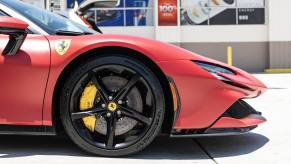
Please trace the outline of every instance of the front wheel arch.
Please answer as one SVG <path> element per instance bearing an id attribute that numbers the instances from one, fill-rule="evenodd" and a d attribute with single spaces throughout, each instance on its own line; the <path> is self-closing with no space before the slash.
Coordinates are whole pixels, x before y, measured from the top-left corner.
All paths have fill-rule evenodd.
<path id="1" fill-rule="evenodd" d="M 159 67 L 158 65 L 145 55 L 137 51 L 128 48 L 122 47 L 102 47 L 100 48 L 93 49 L 82 54 L 77 57 L 70 62 L 64 69 L 58 79 L 55 87 L 53 96 L 52 113 L 52 118 L 53 126 L 58 134 L 63 134 L 64 130 L 60 118 L 60 98 L 61 90 L 68 75 L 77 67 L 82 63 L 87 61 L 100 55 L 107 54 L 118 54 L 123 55 L 134 58 L 138 60 L 146 65 L 155 73 L 159 80 L 163 89 L 165 98 L 166 108 L 164 120 L 162 126 L 162 133 L 169 135 L 172 129 L 174 121 L 174 110 L 173 99 L 171 89 L 168 80 L 166 76 Z"/>

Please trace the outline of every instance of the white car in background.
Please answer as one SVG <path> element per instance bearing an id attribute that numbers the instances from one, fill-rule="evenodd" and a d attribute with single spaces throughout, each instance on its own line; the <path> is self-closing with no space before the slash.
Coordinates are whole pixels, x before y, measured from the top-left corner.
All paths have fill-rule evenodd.
<path id="1" fill-rule="evenodd" d="M 69 19 L 74 21 L 78 23 L 93 29 L 101 33 L 103 33 L 101 31 L 96 25 L 94 18 L 93 19 L 91 15 L 85 15 L 88 14 L 88 10 L 92 8 L 98 8 L 96 7 L 103 8 L 109 8 L 117 6 L 120 4 L 120 0 L 84 0 L 82 3 L 78 4 L 77 0 L 75 0 L 74 3 L 73 8 L 62 11 L 59 11 L 58 14 Z"/>

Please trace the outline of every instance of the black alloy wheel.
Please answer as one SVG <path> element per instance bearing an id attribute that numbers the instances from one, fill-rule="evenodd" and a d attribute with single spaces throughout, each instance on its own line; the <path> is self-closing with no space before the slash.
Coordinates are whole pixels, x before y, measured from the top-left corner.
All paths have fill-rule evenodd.
<path id="1" fill-rule="evenodd" d="M 160 131 L 163 120 L 165 109 L 163 91 L 158 79 L 153 72 L 140 61 L 120 55 L 106 55 L 84 63 L 73 72 L 67 80 L 64 86 L 61 97 L 61 119 L 67 133 L 76 144 L 83 149 L 93 154 L 105 156 L 120 156 L 138 152 L 150 144 Z"/>

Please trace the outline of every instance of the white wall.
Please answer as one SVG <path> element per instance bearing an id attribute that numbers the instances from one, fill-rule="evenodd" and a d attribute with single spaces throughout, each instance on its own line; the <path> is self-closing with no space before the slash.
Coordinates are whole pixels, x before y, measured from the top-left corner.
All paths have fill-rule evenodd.
<path id="1" fill-rule="evenodd" d="M 269 5 L 268 3 L 269 11 L 269 40 L 272 41 L 291 41 L 291 0 L 269 0 Z"/>
<path id="2" fill-rule="evenodd" d="M 218 26 L 210 25 L 212 26 L 204 25 L 197 26 L 192 26 L 170 27 L 159 27 L 159 33 L 156 34 L 156 39 L 164 41 L 177 42 L 194 42 L 192 43 L 199 42 L 255 42 L 263 42 L 268 41 L 268 29 L 267 25 L 236 25 Z"/>
<path id="3" fill-rule="evenodd" d="M 125 27 L 100 27 L 100 29 L 104 32 L 102 33 L 109 34 L 118 34 L 133 35 L 147 38 L 151 39 L 155 39 L 155 28 L 154 26 L 140 27 L 131 26 L 127 26 Z"/>

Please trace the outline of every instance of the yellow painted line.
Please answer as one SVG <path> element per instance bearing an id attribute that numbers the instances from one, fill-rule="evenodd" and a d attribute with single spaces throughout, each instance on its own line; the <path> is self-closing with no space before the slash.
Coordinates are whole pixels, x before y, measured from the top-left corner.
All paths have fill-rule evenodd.
<path id="1" fill-rule="evenodd" d="M 231 46 L 228 46 L 227 49 L 227 61 L 228 65 L 232 66 L 233 64 L 233 58 L 232 60 L 233 56 L 233 50 Z"/>
<path id="2" fill-rule="evenodd" d="M 280 69 L 265 69 L 265 72 L 268 73 L 291 73 L 291 68 L 284 68 Z"/>

